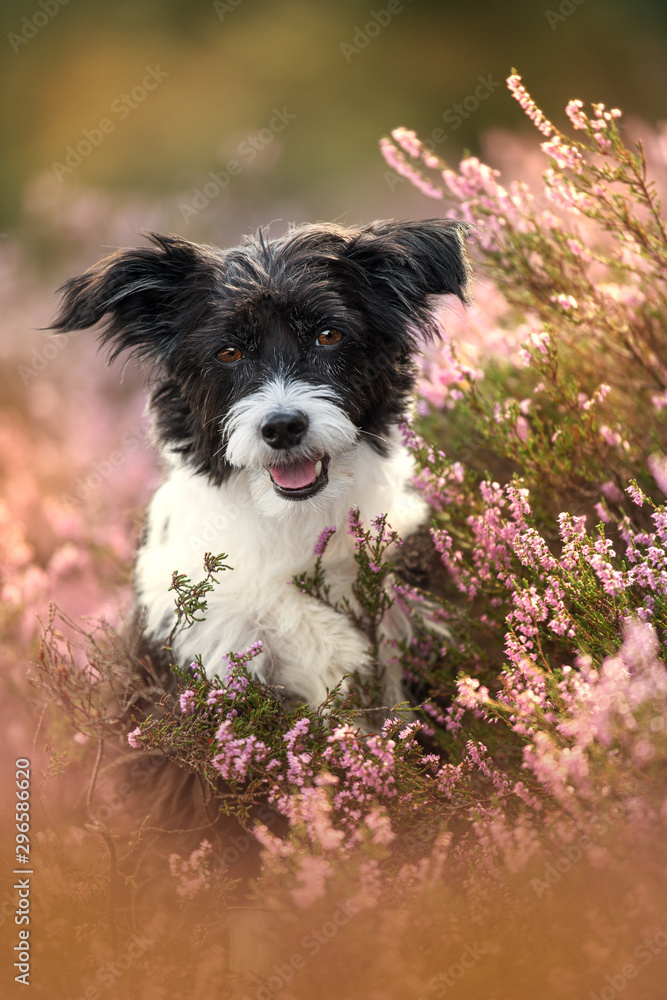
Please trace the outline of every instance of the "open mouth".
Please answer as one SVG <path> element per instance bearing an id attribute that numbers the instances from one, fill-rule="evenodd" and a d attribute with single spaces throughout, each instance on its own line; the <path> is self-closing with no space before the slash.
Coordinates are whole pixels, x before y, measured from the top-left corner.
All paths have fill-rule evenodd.
<path id="1" fill-rule="evenodd" d="M 326 486 L 328 482 L 329 455 L 324 454 L 318 458 L 310 458 L 297 460 L 289 463 L 268 467 L 274 490 L 279 496 L 292 500 L 304 500 L 313 496 Z"/>

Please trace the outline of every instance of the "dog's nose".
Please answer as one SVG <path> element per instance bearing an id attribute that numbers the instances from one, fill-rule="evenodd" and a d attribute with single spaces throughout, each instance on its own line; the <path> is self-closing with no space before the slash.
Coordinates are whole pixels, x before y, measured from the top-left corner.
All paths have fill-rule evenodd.
<path id="1" fill-rule="evenodd" d="M 270 446 L 276 449 L 290 448 L 299 444 L 308 428 L 308 418 L 306 414 L 300 411 L 276 412 L 268 415 L 261 427 L 261 432 L 264 439 Z"/>

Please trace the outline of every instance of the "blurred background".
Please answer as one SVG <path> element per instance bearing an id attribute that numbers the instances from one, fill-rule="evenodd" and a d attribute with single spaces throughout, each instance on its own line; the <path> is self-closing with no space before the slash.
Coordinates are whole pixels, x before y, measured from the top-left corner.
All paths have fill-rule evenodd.
<path id="1" fill-rule="evenodd" d="M 317 0 L 38 0 L 3 0 L 0 16 L 2 43 L 2 165 L 0 169 L 0 228 L 10 241 L 19 232 L 42 262 L 62 261 L 65 248 L 85 231 L 91 262 L 107 234 L 118 244 L 133 240 L 132 229 L 160 223 L 195 239 L 234 240 L 258 223 L 326 219 L 352 223 L 377 217 L 426 214 L 430 207 L 405 183 L 393 188 L 377 149 L 378 138 L 399 124 L 414 129 L 444 157 L 456 163 L 463 149 L 482 154 L 488 129 L 530 129 L 503 83 L 513 66 L 546 114 L 562 124 L 564 104 L 572 97 L 621 106 L 626 114 L 654 121 L 667 115 L 667 5 L 661 0 L 476 0 L 460 5 L 434 0 Z M 107 209 L 117 218 L 110 234 L 102 233 Z M 236 162 L 240 171 L 224 180 L 228 161 Z"/>

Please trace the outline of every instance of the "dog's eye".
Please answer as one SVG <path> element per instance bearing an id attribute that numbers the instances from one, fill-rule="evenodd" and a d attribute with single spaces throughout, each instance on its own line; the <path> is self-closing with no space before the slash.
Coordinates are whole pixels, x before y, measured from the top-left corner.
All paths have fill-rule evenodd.
<path id="1" fill-rule="evenodd" d="M 319 346 L 328 347 L 337 345 L 342 341 L 345 335 L 340 330 L 324 330 L 316 337 L 316 342 Z"/>
<path id="2" fill-rule="evenodd" d="M 226 364 L 232 364 L 240 360 L 243 356 L 242 352 L 238 347 L 230 346 L 226 346 L 217 352 L 216 357 L 222 362 Z"/>

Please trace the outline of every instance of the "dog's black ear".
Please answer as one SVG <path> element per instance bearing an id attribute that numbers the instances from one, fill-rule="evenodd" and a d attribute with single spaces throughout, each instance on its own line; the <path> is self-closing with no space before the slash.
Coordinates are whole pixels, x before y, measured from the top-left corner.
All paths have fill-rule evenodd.
<path id="1" fill-rule="evenodd" d="M 347 244 L 346 257 L 360 268 L 371 288 L 389 305 L 400 312 L 408 323 L 416 321 L 424 334 L 431 334 L 435 331 L 427 300 L 432 295 L 454 294 L 464 303 L 468 301 L 470 276 L 471 272 L 466 250 L 465 237 L 470 228 L 466 223 L 453 220 L 431 219 L 420 221 L 390 222 L 377 222 L 365 228 Z"/>
<path id="2" fill-rule="evenodd" d="M 125 349 L 145 360 L 167 360 L 180 334 L 195 325 L 206 308 L 215 279 L 221 272 L 222 261 L 208 248 L 199 246 L 176 236 L 150 233 L 151 246 L 119 250 L 82 274 L 65 282 L 59 290 L 63 299 L 60 311 L 50 328 L 58 333 L 89 328 L 108 315 L 108 321 L 100 336 L 101 342 L 110 346 L 109 362 Z"/>

